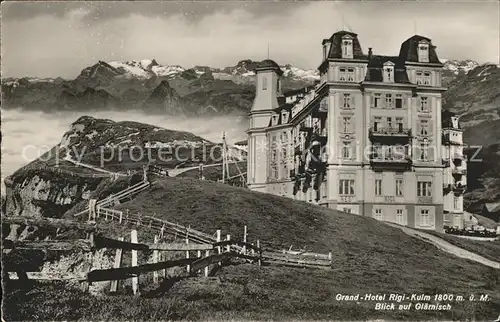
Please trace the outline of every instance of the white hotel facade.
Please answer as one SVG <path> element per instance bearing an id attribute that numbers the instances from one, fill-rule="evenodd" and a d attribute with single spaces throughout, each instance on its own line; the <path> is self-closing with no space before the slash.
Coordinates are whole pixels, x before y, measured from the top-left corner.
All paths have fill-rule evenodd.
<path id="1" fill-rule="evenodd" d="M 373 55 L 371 47 L 367 54 L 363 53 L 357 34 L 340 30 L 322 42 L 323 59 L 319 67 L 320 81 L 317 85 L 282 94 L 280 80 L 282 72 L 277 63 L 268 59 L 259 63 L 256 69 L 256 96 L 249 117 L 247 186 L 252 190 L 284 196 L 352 213 L 423 229 L 442 230 L 444 225 L 463 227 L 463 193 L 466 187 L 466 159 L 463 154 L 462 133 L 456 118 L 449 116 L 443 122 L 441 108 L 443 87 L 441 81 L 443 64 L 439 60 L 430 38 L 415 35 L 403 42 L 398 56 Z"/>

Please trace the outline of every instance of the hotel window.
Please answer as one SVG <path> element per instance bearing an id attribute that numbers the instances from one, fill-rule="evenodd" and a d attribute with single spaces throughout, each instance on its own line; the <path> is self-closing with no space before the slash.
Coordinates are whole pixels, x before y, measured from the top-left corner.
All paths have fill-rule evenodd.
<path id="1" fill-rule="evenodd" d="M 351 95 L 349 94 L 344 94 L 343 97 L 343 108 L 351 108 Z"/>
<path id="2" fill-rule="evenodd" d="M 423 226 L 429 226 L 430 224 L 430 219 L 429 210 L 427 209 L 422 209 L 420 213 L 420 225 Z"/>
<path id="3" fill-rule="evenodd" d="M 397 117 L 396 120 L 396 125 L 399 133 L 402 133 L 404 129 L 403 126 L 404 126 L 403 122 L 403 118 L 399 117 Z"/>
<path id="4" fill-rule="evenodd" d="M 375 195 L 377 196 L 381 196 L 382 194 L 382 180 L 380 179 L 376 179 L 375 182 Z"/>
<path id="5" fill-rule="evenodd" d="M 400 109 L 402 109 L 403 103 L 403 99 L 401 94 L 397 94 L 396 97 L 395 101 L 396 105 L 395 103 L 395 108 Z"/>
<path id="6" fill-rule="evenodd" d="M 387 117 L 387 126 L 390 130 L 391 129 L 393 124 L 392 121 L 392 117 Z"/>
<path id="7" fill-rule="evenodd" d="M 345 159 L 350 159 L 351 157 L 351 147 L 349 142 L 344 142 L 342 148 L 342 158 Z"/>
<path id="8" fill-rule="evenodd" d="M 374 132 L 376 132 L 380 129 L 378 128 L 380 123 L 381 123 L 382 118 L 380 117 L 375 117 L 374 119 L 373 128 Z"/>
<path id="9" fill-rule="evenodd" d="M 429 145 L 427 140 L 424 140 L 420 145 L 420 160 L 423 161 L 427 161 L 428 159 L 428 155 Z"/>
<path id="10" fill-rule="evenodd" d="M 459 197 L 454 197 L 454 210 L 458 210 L 460 209 L 459 204 Z"/>
<path id="11" fill-rule="evenodd" d="M 403 196 L 403 179 L 396 179 L 396 196 Z"/>
<path id="12" fill-rule="evenodd" d="M 404 223 L 403 216 L 403 209 L 397 209 L 396 212 L 396 220 L 398 224 L 402 224 Z"/>
<path id="13" fill-rule="evenodd" d="M 372 146 L 372 159 L 378 159 L 382 157 L 383 157 L 382 150 L 382 146 L 379 144 L 377 144 Z"/>
<path id="14" fill-rule="evenodd" d="M 276 150 L 273 149 L 271 152 L 271 162 L 275 162 L 277 158 L 277 154 Z"/>
<path id="15" fill-rule="evenodd" d="M 387 108 L 391 108 L 393 107 L 392 94 L 386 94 L 385 97 L 385 107 Z"/>
<path id="16" fill-rule="evenodd" d="M 339 180 L 339 195 L 353 195 L 355 194 L 354 185 L 354 180 L 352 179 L 343 179 Z"/>
<path id="17" fill-rule="evenodd" d="M 348 68 L 347 71 L 347 81 L 350 82 L 354 82 L 354 68 Z"/>
<path id="18" fill-rule="evenodd" d="M 343 210 L 343 211 L 347 213 L 351 213 L 351 208 L 344 207 Z"/>
<path id="19" fill-rule="evenodd" d="M 417 85 L 422 85 L 423 83 L 423 73 L 421 71 L 417 71 L 416 74 L 416 81 Z"/>
<path id="20" fill-rule="evenodd" d="M 428 125 L 429 125 L 427 120 L 421 120 L 420 123 L 420 135 L 425 136 L 429 135 L 428 134 Z"/>
<path id="21" fill-rule="evenodd" d="M 347 68 L 340 68 L 339 71 L 339 78 L 340 76 L 339 80 L 342 82 L 345 82 L 347 78 L 346 69 Z"/>
<path id="22" fill-rule="evenodd" d="M 420 111 L 423 112 L 427 112 L 429 111 L 428 102 L 428 97 L 420 97 Z"/>
<path id="23" fill-rule="evenodd" d="M 378 208 L 379 209 L 375 209 L 375 219 L 379 220 L 383 220 L 383 218 L 382 209 Z"/>
<path id="24" fill-rule="evenodd" d="M 423 85 L 431 85 L 431 73 L 429 72 L 424 72 L 423 81 Z"/>
<path id="25" fill-rule="evenodd" d="M 386 67 L 385 69 L 384 67 L 385 76 L 384 78 L 386 82 L 393 82 L 394 80 L 393 76 L 394 70 L 392 67 Z"/>
<path id="26" fill-rule="evenodd" d="M 272 164 L 271 167 L 271 178 L 274 179 L 278 178 L 278 171 L 277 166 L 276 164 Z"/>
<path id="27" fill-rule="evenodd" d="M 417 196 L 420 197 L 431 197 L 432 195 L 432 183 L 428 181 L 418 181 L 417 184 Z"/>
<path id="28" fill-rule="evenodd" d="M 429 62 L 429 45 L 426 43 L 420 43 L 418 47 L 418 61 L 421 62 Z"/>
<path id="29" fill-rule="evenodd" d="M 343 117 L 342 124 L 342 128 L 343 132 L 341 133 L 350 133 L 351 129 L 351 118 L 349 117 Z"/>
<path id="30" fill-rule="evenodd" d="M 373 97 L 373 108 L 378 108 L 382 107 L 380 106 L 381 100 L 380 102 L 381 97 L 380 99 L 381 94 L 377 93 L 375 93 Z"/>
<path id="31" fill-rule="evenodd" d="M 263 81 L 262 88 L 263 90 L 267 90 L 267 77 L 263 77 Z"/>

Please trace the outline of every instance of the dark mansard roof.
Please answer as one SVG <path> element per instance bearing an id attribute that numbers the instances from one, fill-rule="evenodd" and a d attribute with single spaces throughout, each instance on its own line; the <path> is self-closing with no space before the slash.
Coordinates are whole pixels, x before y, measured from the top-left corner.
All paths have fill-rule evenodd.
<path id="1" fill-rule="evenodd" d="M 418 35 L 414 35 L 406 40 L 406 41 L 402 43 L 400 50 L 399 57 L 402 61 L 414 62 L 418 62 L 418 46 L 420 41 L 425 41 L 429 43 L 429 63 L 433 63 L 442 64 L 439 59 L 435 50 L 436 46 L 433 46 L 429 38 Z"/>
<path id="2" fill-rule="evenodd" d="M 326 42 L 331 42 L 330 49 L 328 54 L 328 58 L 338 59 L 342 59 L 342 50 L 341 46 L 342 42 L 342 38 L 347 35 L 351 36 L 353 39 L 353 59 L 367 59 L 367 56 L 363 54 L 363 53 L 357 34 L 352 32 L 346 31 L 340 31 L 335 33 L 328 39 L 323 39 L 323 44 Z"/>
<path id="3" fill-rule="evenodd" d="M 382 73 L 385 62 L 390 62 L 394 63 L 394 83 L 410 83 L 406 70 L 404 62 L 399 59 L 399 57 L 395 56 L 371 55 L 367 66 L 368 70 L 364 81 L 377 82 L 382 82 L 383 78 Z"/>
<path id="4" fill-rule="evenodd" d="M 290 114 L 295 103 L 285 103 L 274 109 L 274 111 L 277 115 L 278 116 L 278 120 L 277 125 L 284 124 L 282 118 L 282 113 L 280 113 L 284 110 L 288 111 Z M 272 123 L 272 119 L 271 117 L 268 127 L 273 126 Z M 292 119 L 291 118 L 291 116 L 289 113 L 289 117 L 288 120 Z"/>

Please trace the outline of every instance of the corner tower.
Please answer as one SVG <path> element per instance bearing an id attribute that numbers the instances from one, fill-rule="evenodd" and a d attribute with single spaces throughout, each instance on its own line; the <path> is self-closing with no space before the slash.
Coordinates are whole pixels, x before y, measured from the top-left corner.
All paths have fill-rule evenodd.
<path id="1" fill-rule="evenodd" d="M 278 96 L 281 94 L 280 77 L 283 73 L 277 63 L 272 60 L 267 59 L 259 63 L 255 69 L 256 77 L 256 95 L 249 115 L 248 144 L 247 171 L 247 185 L 249 189 L 262 192 L 266 192 L 266 183 L 268 175 L 267 170 L 267 165 L 268 151 L 267 144 L 266 129 L 269 125 L 270 119 L 274 109 L 278 107 Z"/>

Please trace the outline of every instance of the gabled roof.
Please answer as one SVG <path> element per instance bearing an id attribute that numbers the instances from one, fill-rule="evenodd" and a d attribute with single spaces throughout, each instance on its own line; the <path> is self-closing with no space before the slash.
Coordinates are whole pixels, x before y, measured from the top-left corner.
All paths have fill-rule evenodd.
<path id="1" fill-rule="evenodd" d="M 323 40 L 323 43 L 327 41 L 331 42 L 330 51 L 329 49 L 328 58 L 338 59 L 342 59 L 341 43 L 342 45 L 342 38 L 347 35 L 351 36 L 353 39 L 353 59 L 365 59 L 368 57 L 363 54 L 361 46 L 356 33 L 345 31 L 340 31 L 335 33 L 327 40 Z"/>
<path id="2" fill-rule="evenodd" d="M 431 39 L 418 35 L 414 35 L 406 40 L 406 41 L 402 43 L 400 50 L 399 57 L 402 61 L 418 62 L 418 46 L 420 41 L 425 41 L 429 43 L 429 63 L 434 63 L 441 64 L 437 56 L 435 49 L 436 47 L 432 45 Z"/>

